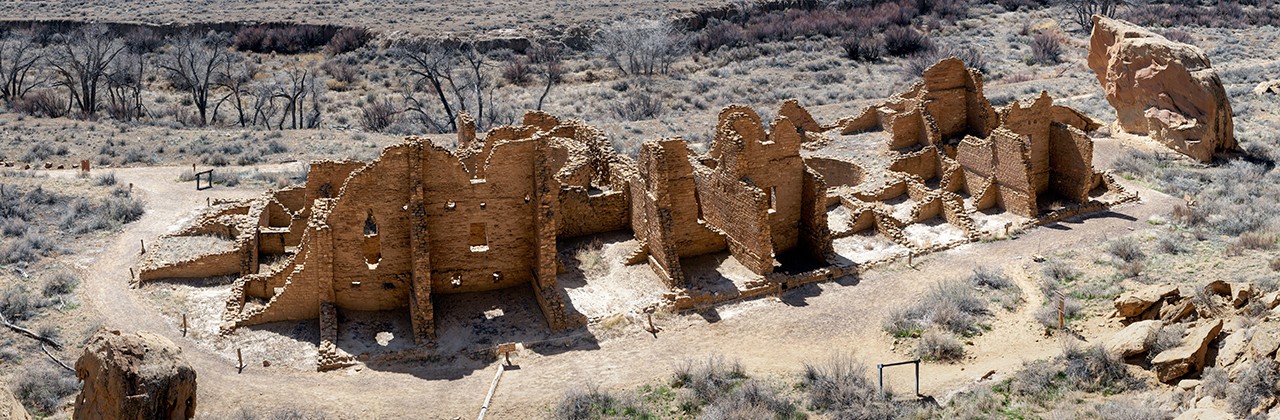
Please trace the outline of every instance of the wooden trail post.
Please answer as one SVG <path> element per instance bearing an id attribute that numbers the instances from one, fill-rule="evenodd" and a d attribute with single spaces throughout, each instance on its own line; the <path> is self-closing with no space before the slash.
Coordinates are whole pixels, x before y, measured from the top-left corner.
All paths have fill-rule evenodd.
<path id="1" fill-rule="evenodd" d="M 1058 291 L 1058 313 L 1059 327 L 1059 331 L 1065 331 L 1065 297 Z"/>
<path id="2" fill-rule="evenodd" d="M 146 253 L 145 242 L 144 240 L 140 239 L 140 255 Z"/>
<path id="3" fill-rule="evenodd" d="M 237 352 L 238 366 L 237 364 L 238 373 L 242 373 L 245 366 L 243 362 L 242 353 L 240 348 L 237 348 Z"/>
<path id="4" fill-rule="evenodd" d="M 184 338 L 187 334 L 188 328 L 187 316 L 184 312 L 182 320 L 182 331 Z"/>

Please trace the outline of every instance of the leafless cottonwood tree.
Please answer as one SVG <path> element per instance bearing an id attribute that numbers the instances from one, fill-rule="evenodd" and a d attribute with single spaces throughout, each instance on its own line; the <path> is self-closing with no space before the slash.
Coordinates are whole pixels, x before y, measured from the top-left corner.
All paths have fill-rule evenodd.
<path id="1" fill-rule="evenodd" d="M 405 92 L 406 111 L 418 115 L 419 119 L 439 128 L 439 124 L 434 122 L 426 102 L 413 96 L 413 91 L 426 91 L 430 94 L 434 94 L 442 107 L 450 131 L 456 131 L 456 112 L 449 98 L 450 93 L 457 94 L 458 90 L 454 80 L 454 73 L 459 61 L 456 49 L 443 40 L 431 39 L 402 41 L 392 49 L 391 54 L 403 61 L 405 70 L 416 77 L 411 89 Z"/>
<path id="2" fill-rule="evenodd" d="M 291 129 L 310 128 L 318 127 L 321 115 L 320 101 L 324 88 L 318 79 L 318 71 L 314 66 L 292 68 L 277 76 L 279 81 L 275 96 L 285 100 L 284 110 L 286 114 L 281 117 L 277 124 L 277 129 L 283 129 L 285 120 L 289 120 Z M 311 105 L 310 110 L 306 109 L 309 101 Z"/>
<path id="3" fill-rule="evenodd" d="M 223 103 L 228 101 L 237 113 L 237 123 L 242 127 L 249 125 L 244 98 L 251 95 L 251 84 L 258 73 L 257 65 L 238 54 L 233 54 L 223 65 L 219 71 L 215 74 L 214 83 L 227 92 L 214 106 L 212 120 L 217 121 L 218 110 Z"/>
<path id="4" fill-rule="evenodd" d="M 276 92 L 282 90 L 282 83 L 277 77 L 263 80 L 251 82 L 245 87 L 253 99 L 252 106 L 253 110 L 250 125 L 256 126 L 261 123 L 266 129 L 271 130 L 271 122 L 278 113 L 280 108 L 276 103 Z"/>
<path id="5" fill-rule="evenodd" d="M 564 71 L 562 65 L 564 45 L 555 40 L 546 40 L 535 44 L 531 47 L 529 55 L 531 62 L 543 77 L 545 82 L 543 91 L 538 101 L 536 109 L 541 111 L 545 100 L 554 84 L 559 83 Z"/>
<path id="6" fill-rule="evenodd" d="M 69 34 L 56 35 L 50 54 L 49 64 L 58 79 L 56 85 L 67 88 L 70 99 L 69 103 L 80 112 L 82 118 L 91 118 L 95 116 L 99 100 L 99 88 L 103 82 L 112 63 L 125 49 L 124 43 L 118 38 L 112 35 L 104 25 L 93 24 L 79 29 Z"/>
<path id="7" fill-rule="evenodd" d="M 657 73 L 665 74 L 669 72 L 671 64 L 686 52 L 686 43 L 679 31 L 669 22 L 637 18 L 616 21 L 603 27 L 595 39 L 594 50 L 596 54 L 602 57 L 624 74 L 639 75 L 653 75 Z"/>
<path id="8" fill-rule="evenodd" d="M 106 75 L 107 91 L 107 112 L 113 118 L 124 121 L 134 120 L 142 117 L 144 113 L 142 97 L 143 85 L 145 77 L 147 58 L 142 54 L 131 52 L 126 52 L 116 56 L 109 67 Z"/>
<path id="9" fill-rule="evenodd" d="M 45 53 L 41 47 L 35 40 L 34 32 L 26 31 L 15 31 L 0 37 L 0 98 L 9 101 L 20 99 L 31 89 L 41 84 L 42 80 L 38 80 L 38 72 L 32 72 L 38 62 L 43 58 Z"/>
<path id="10" fill-rule="evenodd" d="M 1082 30 L 1086 32 L 1091 32 L 1093 28 L 1092 15 L 1097 14 L 1109 17 L 1113 17 L 1118 10 L 1118 8 L 1124 4 L 1124 0 L 1062 0 L 1067 9 L 1071 11 L 1076 22 L 1080 25 Z"/>
<path id="11" fill-rule="evenodd" d="M 201 36 L 190 33 L 184 33 L 169 39 L 169 45 L 161 56 L 158 66 L 163 69 L 176 88 L 187 91 L 197 109 L 201 127 L 209 122 L 207 116 L 210 100 L 210 91 L 216 86 L 215 79 L 217 73 L 231 58 L 231 53 L 228 47 L 230 43 L 224 35 L 212 33 Z"/>

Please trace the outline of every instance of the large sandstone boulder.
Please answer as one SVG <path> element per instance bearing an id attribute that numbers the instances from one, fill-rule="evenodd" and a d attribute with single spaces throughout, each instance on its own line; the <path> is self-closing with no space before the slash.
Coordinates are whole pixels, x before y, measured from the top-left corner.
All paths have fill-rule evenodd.
<path id="1" fill-rule="evenodd" d="M 1113 355 L 1122 358 L 1141 354 L 1148 351 L 1156 336 L 1163 326 L 1163 322 L 1156 320 L 1147 320 L 1133 323 L 1115 334 L 1104 343 L 1104 348 Z"/>
<path id="2" fill-rule="evenodd" d="M 184 419 L 194 417 L 196 400 L 196 372 L 183 360 L 181 348 L 162 336 L 148 332 L 125 334 L 118 331 L 103 331 L 94 336 L 75 365 L 77 376 L 84 382 L 81 394 L 77 397 L 73 419 Z"/>
<path id="3" fill-rule="evenodd" d="M 1164 351 L 1154 357 L 1151 363 L 1155 370 L 1159 380 L 1168 383 L 1180 378 L 1186 374 L 1199 371 L 1205 364 L 1206 355 L 1210 344 L 1221 332 L 1223 324 L 1222 319 L 1205 322 L 1189 331 L 1178 346 Z"/>
<path id="4" fill-rule="evenodd" d="M 16 399 L 14 395 L 10 393 L 8 387 L 0 382 L 0 420 L 28 420 L 31 418 L 21 403 Z"/>
<path id="5" fill-rule="evenodd" d="M 1115 299 L 1114 303 L 1116 310 L 1115 316 L 1123 318 L 1135 317 L 1141 315 L 1149 308 L 1156 303 L 1168 298 L 1179 296 L 1179 289 L 1175 286 L 1166 284 L 1164 285 L 1152 285 L 1140 290 L 1135 291 L 1122 294 Z"/>
<path id="6" fill-rule="evenodd" d="M 1194 46 L 1175 42 L 1128 22 L 1095 15 L 1089 50 L 1088 64 L 1105 90 L 1107 99 L 1116 110 L 1119 126 L 1126 132 L 1149 135 L 1169 147 L 1201 161 L 1210 161 L 1214 152 L 1239 149 L 1233 131 L 1231 107 L 1220 79 L 1202 50 Z"/>

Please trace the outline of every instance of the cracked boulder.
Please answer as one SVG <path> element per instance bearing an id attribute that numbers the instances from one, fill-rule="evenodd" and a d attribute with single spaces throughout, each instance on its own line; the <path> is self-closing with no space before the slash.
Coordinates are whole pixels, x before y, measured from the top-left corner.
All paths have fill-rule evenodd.
<path id="1" fill-rule="evenodd" d="M 1240 149 L 1233 133 L 1232 111 L 1222 82 L 1204 52 L 1196 46 L 1175 42 L 1126 21 L 1094 15 L 1089 49 L 1088 64 L 1105 90 L 1106 98 L 1116 110 L 1118 126 L 1126 132 L 1147 135 L 1173 149 L 1203 162 L 1209 162 L 1215 152 Z"/>
<path id="2" fill-rule="evenodd" d="M 1221 332 L 1224 323 L 1220 319 L 1204 322 L 1198 326 L 1189 330 L 1182 340 L 1179 346 L 1161 352 L 1151 361 L 1160 382 L 1170 383 L 1190 373 L 1197 372 L 1204 367 L 1209 345 Z"/>

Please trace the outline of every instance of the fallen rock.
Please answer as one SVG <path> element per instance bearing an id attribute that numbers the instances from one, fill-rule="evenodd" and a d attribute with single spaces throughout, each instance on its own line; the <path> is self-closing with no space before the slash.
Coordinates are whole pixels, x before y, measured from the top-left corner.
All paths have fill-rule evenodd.
<path id="1" fill-rule="evenodd" d="M 1193 408 L 1186 411 L 1174 418 L 1174 420 L 1226 420 L 1236 418 L 1229 413 L 1221 409 L 1214 407 L 1207 407 L 1203 408 Z"/>
<path id="2" fill-rule="evenodd" d="M 1152 285 L 1140 290 L 1123 294 L 1116 298 L 1114 302 L 1116 309 L 1116 316 L 1124 318 L 1132 317 L 1140 315 L 1154 304 L 1166 298 L 1178 296 L 1178 287 L 1166 284 L 1164 285 Z"/>
<path id="3" fill-rule="evenodd" d="M 196 404 L 196 373 L 182 357 L 182 350 L 168 339 L 155 333 L 143 332 L 124 334 L 118 331 L 103 331 L 94 336 L 75 365 L 77 375 L 83 382 L 82 390 L 75 403 L 73 419 L 151 419 L 156 418 L 185 419 L 194 417 Z"/>
<path id="4" fill-rule="evenodd" d="M 1104 344 L 1104 348 L 1111 354 L 1121 358 L 1137 355 L 1147 352 L 1154 339 L 1164 324 L 1157 320 L 1147 320 L 1133 323 L 1111 336 Z"/>
<path id="5" fill-rule="evenodd" d="M 1215 280 L 1208 283 L 1202 289 L 1207 293 L 1213 295 L 1226 296 L 1230 296 L 1232 288 L 1230 284 L 1221 280 Z"/>
<path id="6" fill-rule="evenodd" d="M 14 395 L 9 392 L 9 387 L 0 383 L 0 420 L 29 420 L 30 418 L 23 405 L 18 401 Z"/>
<path id="7" fill-rule="evenodd" d="M 1186 318 L 1195 312 L 1195 307 L 1191 299 L 1180 299 L 1177 303 L 1169 305 L 1162 306 L 1160 313 L 1160 319 L 1166 323 L 1174 323 L 1179 322 Z"/>
<path id="8" fill-rule="evenodd" d="M 1095 15 L 1089 50 L 1088 63 L 1106 92 L 1106 97 L 1117 112 L 1118 125 L 1126 132 L 1149 135 L 1169 147 L 1203 162 L 1209 162 L 1215 152 L 1239 149 L 1233 131 L 1232 110 L 1220 79 L 1204 52 L 1197 47 L 1172 41 L 1129 22 Z"/>
<path id="9" fill-rule="evenodd" d="M 1157 374 L 1159 380 L 1167 383 L 1180 378 L 1189 373 L 1198 372 L 1204 365 L 1209 343 L 1218 336 L 1224 323 L 1220 319 L 1207 322 L 1190 330 L 1184 338 L 1179 346 L 1164 351 L 1157 355 L 1151 362 Z"/>
<path id="10" fill-rule="evenodd" d="M 1280 80 L 1272 80 L 1259 83 L 1253 90 L 1254 95 L 1263 96 L 1270 94 L 1280 94 Z"/>
<path id="11" fill-rule="evenodd" d="M 1231 291 L 1232 305 L 1236 308 L 1242 307 L 1257 293 L 1252 283 L 1231 283 Z"/>
<path id="12" fill-rule="evenodd" d="M 1250 341 L 1250 350 L 1257 358 L 1268 358 L 1280 348 L 1280 329 L 1273 325 L 1269 325 L 1264 327 L 1259 327 L 1254 333 Z"/>

